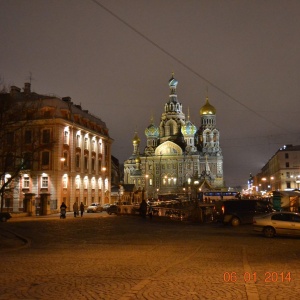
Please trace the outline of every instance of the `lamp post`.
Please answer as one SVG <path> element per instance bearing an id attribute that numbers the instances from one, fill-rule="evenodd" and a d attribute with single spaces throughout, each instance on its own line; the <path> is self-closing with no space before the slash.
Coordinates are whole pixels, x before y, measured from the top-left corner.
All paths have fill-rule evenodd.
<path id="1" fill-rule="evenodd" d="M 101 193 L 101 200 L 102 204 L 104 204 L 105 192 L 105 177 L 106 167 L 102 167 L 101 170 L 102 171 L 101 178 L 102 182 Z"/>
<path id="2" fill-rule="evenodd" d="M 198 202 L 198 192 L 199 180 L 195 180 L 194 182 L 195 190 L 194 188 L 195 192 L 195 201 Z"/>
<path id="3" fill-rule="evenodd" d="M 148 194 L 147 187 L 147 183 L 149 175 L 147 173 L 145 176 L 145 197 L 147 201 L 148 199 Z"/>
<path id="4" fill-rule="evenodd" d="M 62 174 L 62 170 L 64 170 L 64 166 L 66 159 L 65 157 L 60 157 L 59 160 L 60 164 L 60 168 L 57 168 L 57 172 L 55 180 L 56 180 L 56 197 L 57 201 L 59 198 L 61 203 L 62 202 L 61 195 L 59 195 L 59 187 L 61 187 L 61 178 L 63 178 L 59 175 Z"/>
<path id="5" fill-rule="evenodd" d="M 200 189 L 199 186 L 200 183 L 198 179 L 195 179 L 193 182 L 194 189 L 195 195 L 194 207 L 193 210 L 192 214 L 192 218 L 194 222 L 198 222 L 202 223 L 203 221 L 203 217 L 202 210 L 199 204 L 198 197 L 198 189 Z"/>
<path id="6" fill-rule="evenodd" d="M 190 186 L 191 182 L 191 178 L 188 178 L 188 199 L 190 202 L 191 198 L 190 200 L 191 188 Z"/>

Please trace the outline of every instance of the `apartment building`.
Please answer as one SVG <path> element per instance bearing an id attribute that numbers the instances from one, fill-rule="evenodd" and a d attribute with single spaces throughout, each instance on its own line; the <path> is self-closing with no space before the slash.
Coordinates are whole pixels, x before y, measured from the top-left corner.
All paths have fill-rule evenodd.
<path id="1" fill-rule="evenodd" d="M 24 210 L 30 214 L 49 214 L 58 211 L 62 202 L 66 203 L 68 210 L 72 210 L 74 202 L 83 203 L 87 205 L 94 202 L 105 203 L 110 203 L 111 177 L 111 146 L 113 141 L 110 137 L 106 123 L 78 105 L 74 104 L 70 97 L 59 98 L 55 96 L 43 95 L 32 92 L 30 83 L 26 83 L 22 92 L 18 87 L 12 86 L 9 94 L 1 93 L 1 97 L 9 97 L 18 103 L 26 102 L 31 104 L 31 109 L 26 109 L 23 120 L 13 124 L 11 129 L 23 122 L 24 126 L 19 126 L 19 130 L 14 132 L 14 138 L 21 146 L 14 150 L 21 157 L 31 157 L 28 164 L 23 166 L 20 172 L 5 189 L 3 209 L 15 212 Z M 2 183 L 6 182 L 12 176 L 11 172 L 2 171 Z"/>

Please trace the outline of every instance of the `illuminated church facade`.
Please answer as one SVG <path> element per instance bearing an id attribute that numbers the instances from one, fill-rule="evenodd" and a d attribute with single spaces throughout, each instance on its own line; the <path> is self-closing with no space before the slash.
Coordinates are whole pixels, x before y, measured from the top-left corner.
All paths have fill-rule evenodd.
<path id="1" fill-rule="evenodd" d="M 136 131 L 132 141 L 133 145 L 133 150 L 132 154 L 124 163 L 124 184 L 134 184 L 137 189 L 145 191 L 148 198 L 158 198 L 159 195 L 166 194 L 174 194 L 191 193 L 196 190 L 202 191 L 215 190 L 220 190 L 224 187 L 223 170 L 223 160 L 222 151 L 220 145 L 220 135 L 219 131 L 216 127 L 216 109 L 210 104 L 207 96 L 205 103 L 200 109 L 200 123 L 198 129 L 189 119 L 189 112 L 187 118 L 183 112 L 182 105 L 178 100 L 176 91 L 178 83 L 173 74 L 169 82 L 170 94 L 167 102 L 164 106 L 164 110 L 161 116 L 159 126 L 155 125 L 152 118 L 149 126 L 145 129 L 145 133 L 147 142 L 146 147 L 141 151 L 140 139 Z"/>

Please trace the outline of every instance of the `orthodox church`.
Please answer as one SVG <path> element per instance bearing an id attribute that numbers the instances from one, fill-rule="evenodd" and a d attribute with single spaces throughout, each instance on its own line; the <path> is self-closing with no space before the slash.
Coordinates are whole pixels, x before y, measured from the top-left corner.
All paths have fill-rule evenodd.
<path id="1" fill-rule="evenodd" d="M 216 110 L 209 102 L 208 96 L 206 102 L 200 109 L 200 124 L 198 128 L 190 121 L 188 112 L 187 119 L 183 112 L 182 105 L 178 100 L 176 91 L 178 83 L 173 74 L 169 82 L 170 93 L 168 101 L 164 106 L 164 110 L 161 116 L 159 126 L 156 126 L 152 118 L 150 124 L 145 130 L 147 144 L 142 152 L 139 145 L 141 141 L 136 131 L 132 141 L 133 145 L 133 153 L 124 163 L 124 184 L 135 184 L 136 188 L 145 191 L 148 198 L 158 198 L 159 195 L 168 194 L 189 194 L 189 197 L 201 191 L 220 190 L 224 187 L 223 170 L 223 158 L 219 140 L 220 136 L 219 131 L 216 127 Z"/>

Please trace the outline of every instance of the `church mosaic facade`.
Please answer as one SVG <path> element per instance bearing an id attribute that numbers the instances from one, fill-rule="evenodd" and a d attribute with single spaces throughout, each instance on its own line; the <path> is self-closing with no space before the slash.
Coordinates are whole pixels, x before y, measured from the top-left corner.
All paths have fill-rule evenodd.
<path id="1" fill-rule="evenodd" d="M 158 198 L 159 195 L 166 194 L 174 194 L 191 193 L 196 189 L 200 191 L 215 190 L 220 190 L 224 187 L 223 170 L 223 160 L 222 151 L 220 145 L 220 135 L 219 131 L 216 127 L 216 109 L 210 104 L 207 96 L 205 103 L 200 109 L 200 123 L 198 128 L 191 122 L 188 114 L 187 119 L 183 112 L 182 105 L 178 100 L 177 95 L 177 88 L 178 82 L 173 75 L 169 81 L 170 94 L 167 102 L 164 106 L 164 110 L 161 116 L 159 126 L 155 125 L 152 118 L 151 123 L 145 130 L 147 144 L 143 151 L 141 151 L 141 141 L 136 131 L 132 141 L 133 145 L 133 153 L 124 163 L 124 184 L 135 184 L 136 188 L 146 192 L 148 198 Z"/>

